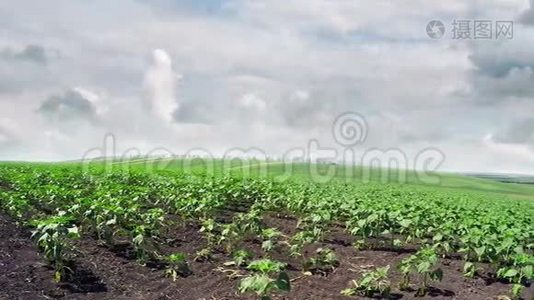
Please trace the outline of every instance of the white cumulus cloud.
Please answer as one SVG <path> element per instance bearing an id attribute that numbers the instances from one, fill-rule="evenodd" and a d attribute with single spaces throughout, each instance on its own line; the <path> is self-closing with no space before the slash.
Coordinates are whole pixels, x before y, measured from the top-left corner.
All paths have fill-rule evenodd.
<path id="1" fill-rule="evenodd" d="M 145 74 L 144 83 L 145 99 L 151 110 L 158 117 L 167 122 L 171 122 L 173 119 L 173 115 L 179 106 L 176 97 L 176 85 L 181 76 L 173 71 L 172 60 L 167 52 L 162 49 L 155 49 L 152 54 L 152 59 L 150 67 Z"/>

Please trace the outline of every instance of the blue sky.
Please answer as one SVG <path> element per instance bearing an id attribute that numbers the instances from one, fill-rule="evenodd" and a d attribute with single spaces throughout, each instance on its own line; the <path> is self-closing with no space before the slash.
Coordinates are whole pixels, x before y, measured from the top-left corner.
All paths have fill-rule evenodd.
<path id="1" fill-rule="evenodd" d="M 409 157 L 415 157 L 423 149 L 434 147 L 446 155 L 442 170 L 534 173 L 534 16 L 529 1 L 369 1 L 320 0 L 256 1 L 152 1 L 130 0 L 106 1 L 23 1 L 0 3 L 0 159 L 75 159 L 102 142 L 107 132 L 115 135 L 119 152 L 134 147 L 145 153 L 160 146 L 177 154 L 197 146 L 219 154 L 233 147 L 257 147 L 272 155 L 280 155 L 289 149 L 306 145 L 310 139 L 316 139 L 326 147 L 341 148 L 331 136 L 332 124 L 336 117 L 348 111 L 358 112 L 366 118 L 369 130 L 367 140 L 355 149 L 360 155 L 368 149 L 400 149 Z M 450 38 L 453 19 L 514 20 L 514 38 L 509 40 L 457 40 Z M 429 39 L 425 30 L 428 22 L 435 19 L 443 20 L 446 34 L 439 40 Z"/>

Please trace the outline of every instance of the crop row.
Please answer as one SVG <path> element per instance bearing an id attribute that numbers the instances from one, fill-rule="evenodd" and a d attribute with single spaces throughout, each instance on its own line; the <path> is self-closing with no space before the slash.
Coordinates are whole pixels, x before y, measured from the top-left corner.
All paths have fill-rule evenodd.
<path id="1" fill-rule="evenodd" d="M 209 259 L 210 253 L 218 248 L 233 256 L 235 266 L 247 265 L 251 275 L 241 281 L 240 290 L 266 297 L 272 290 L 289 290 L 289 280 L 282 263 L 270 259 L 269 253 L 276 247 L 287 247 L 291 255 L 298 257 L 305 246 L 322 240 L 334 226 L 343 226 L 347 233 L 357 238 L 354 247 L 369 248 L 377 241 L 390 248 L 415 247 L 419 250 L 397 266 L 404 275 L 403 286 L 409 287 L 411 275 L 420 274 L 423 284 L 417 293 L 425 294 L 428 280 L 441 280 L 442 272 L 437 266 L 441 257 L 460 257 L 465 261 L 464 274 L 471 277 L 476 276 L 481 263 L 490 264 L 495 277 L 513 283 L 512 294 L 518 297 L 522 288 L 533 279 L 534 252 L 533 203 L 528 201 L 513 201 L 505 199 L 488 199 L 483 195 L 438 192 L 410 186 L 379 184 L 360 185 L 341 182 L 319 184 L 302 180 L 279 182 L 264 178 L 243 178 L 239 176 L 209 176 L 184 174 L 177 172 L 154 175 L 140 171 L 114 172 L 96 176 L 73 166 L 29 165 L 13 165 L 0 166 L 0 207 L 23 225 L 32 227 L 36 241 L 56 270 L 56 280 L 60 281 L 68 270 L 65 263 L 73 240 L 81 235 L 92 237 L 109 246 L 125 239 L 131 244 L 140 263 L 155 260 L 164 261 L 168 266 L 167 273 L 171 278 L 188 273 L 186 254 L 178 253 L 163 255 L 159 249 L 166 231 L 174 220 L 197 222 L 202 225 L 201 231 L 207 242 L 207 248 L 194 254 L 196 259 Z M 383 295 L 389 292 L 386 277 L 388 267 L 383 267 L 366 274 L 343 294 Z M 266 227 L 261 217 L 269 213 L 288 215 L 298 220 L 296 234 L 287 237 L 275 228 Z M 303 262 L 307 270 L 327 270 L 336 266 L 335 254 L 328 249 L 319 249 L 313 258 Z M 248 236 L 260 237 L 266 259 L 253 261 L 249 254 L 240 247 L 243 239 Z M 228 222 L 217 221 L 222 211 L 234 212 Z"/>

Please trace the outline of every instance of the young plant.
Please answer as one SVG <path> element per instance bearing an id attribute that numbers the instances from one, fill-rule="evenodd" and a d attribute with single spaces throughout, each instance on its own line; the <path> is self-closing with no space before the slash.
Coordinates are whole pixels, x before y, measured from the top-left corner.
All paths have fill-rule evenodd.
<path id="1" fill-rule="evenodd" d="M 43 251 L 46 258 L 54 267 L 55 271 L 54 278 L 57 283 L 63 278 L 64 278 L 65 272 L 68 268 L 65 264 L 68 249 L 71 247 L 70 242 L 71 239 L 79 238 L 78 228 L 72 223 L 73 219 L 61 213 L 60 214 L 46 219 L 34 221 L 34 225 L 36 225 L 36 229 L 33 231 L 32 238 L 37 238 L 39 248 Z"/>
<path id="2" fill-rule="evenodd" d="M 342 295 L 350 296 L 357 295 L 367 297 L 389 297 L 390 291 L 391 291 L 390 282 L 387 278 L 388 272 L 390 267 L 388 264 L 387 266 L 379 268 L 375 270 L 364 273 L 360 279 L 352 281 L 353 287 L 341 291 Z"/>
<path id="3" fill-rule="evenodd" d="M 216 238 L 216 228 L 218 227 L 216 221 L 212 218 L 206 218 L 201 221 L 202 226 L 199 231 L 199 232 L 203 233 L 206 239 L 209 248 L 215 246 Z"/>
<path id="4" fill-rule="evenodd" d="M 147 249 L 148 245 L 148 237 L 146 227 L 143 225 L 135 226 L 131 232 L 132 242 L 138 262 L 142 264 L 145 264 L 149 256 L 149 253 Z"/>
<path id="5" fill-rule="evenodd" d="M 479 270 L 477 267 L 476 263 L 472 262 L 466 261 L 463 268 L 463 275 L 470 278 L 476 277 L 475 276 Z"/>
<path id="6" fill-rule="evenodd" d="M 242 236 L 237 225 L 234 223 L 228 223 L 230 224 L 225 224 L 221 226 L 222 228 L 220 236 L 218 243 L 224 245 L 224 250 L 228 253 L 232 253 L 232 252 L 236 247 L 239 242 L 242 238 Z"/>
<path id="7" fill-rule="evenodd" d="M 265 274 L 280 272 L 285 269 L 286 265 L 283 263 L 276 261 L 275 261 L 268 259 L 259 259 L 261 260 L 256 260 L 251 262 L 247 267 L 247 269 L 251 270 L 251 271 L 260 273 Z"/>
<path id="8" fill-rule="evenodd" d="M 26 199 L 17 197 L 10 196 L 6 194 L 7 195 L 0 195 L 3 200 L 3 203 L 0 203 L 0 206 L 10 215 L 18 219 L 22 219 L 25 213 L 29 212 L 31 208 L 30 203 Z"/>
<path id="9" fill-rule="evenodd" d="M 242 276 L 239 267 L 245 266 L 249 263 L 253 256 L 253 253 L 243 249 L 234 251 L 232 255 L 233 260 L 224 263 L 223 265 L 224 267 L 219 267 L 218 270 L 226 274 L 229 278 L 233 279 L 237 277 Z M 239 268 L 226 268 L 225 267 L 237 267 Z"/>
<path id="10" fill-rule="evenodd" d="M 233 223 L 235 223 L 237 227 L 239 232 L 241 232 L 244 237 L 251 234 L 257 234 L 262 226 L 262 211 L 256 207 L 252 207 L 246 214 L 240 213 L 236 214 L 233 219 Z"/>
<path id="11" fill-rule="evenodd" d="M 322 229 L 318 227 L 314 227 L 313 229 L 300 231 L 293 236 L 290 240 L 290 255 L 296 257 L 301 256 L 301 253 L 300 253 L 305 245 L 313 243 L 317 241 L 321 238 L 323 233 Z"/>
<path id="12" fill-rule="evenodd" d="M 165 275 L 172 278 L 175 282 L 178 275 L 185 277 L 191 274 L 192 272 L 187 261 L 185 254 L 178 252 L 165 257 L 165 261 L 169 264 L 165 271 Z"/>
<path id="13" fill-rule="evenodd" d="M 267 228 L 262 230 L 261 235 L 263 240 L 262 245 L 262 249 L 266 252 L 270 252 L 274 249 L 279 238 L 282 234 L 280 231 L 275 228 Z"/>
<path id="14" fill-rule="evenodd" d="M 312 273 L 320 273 L 325 275 L 333 271 L 337 267 L 339 266 L 339 262 L 333 250 L 325 248 L 317 248 L 315 255 L 305 262 L 303 266 L 305 271 L 308 271 Z"/>
<path id="15" fill-rule="evenodd" d="M 233 260 L 233 263 L 237 266 L 243 266 L 247 264 L 252 258 L 253 257 L 252 253 L 246 250 L 242 249 L 235 251 L 232 256 Z"/>
<path id="16" fill-rule="evenodd" d="M 497 277 L 507 280 L 513 284 L 511 289 L 511 293 L 514 299 L 519 299 L 521 295 L 523 288 L 523 283 L 534 279 L 534 256 L 525 253 L 521 250 L 518 250 L 512 257 L 512 262 L 511 266 L 501 267 L 497 272 Z"/>
<path id="17" fill-rule="evenodd" d="M 135 250 L 136 256 L 139 262 L 143 265 L 150 258 L 157 255 L 158 245 L 151 240 L 158 235 L 159 229 L 163 226 L 164 216 L 164 210 L 157 208 L 148 210 L 148 211 L 140 216 L 141 220 L 140 224 L 136 224 L 130 232 L 133 246 Z"/>
<path id="18" fill-rule="evenodd" d="M 441 281 L 443 274 L 441 269 L 436 267 L 438 260 L 438 256 L 434 249 L 430 247 L 423 248 L 413 255 L 403 260 L 398 267 L 401 271 L 403 275 L 403 280 L 400 285 L 400 289 L 408 289 L 410 282 L 410 274 L 414 271 L 422 275 L 422 286 L 417 289 L 416 296 L 422 296 L 426 295 L 428 288 L 428 280 Z"/>
<path id="19" fill-rule="evenodd" d="M 207 247 L 196 252 L 195 254 L 194 261 L 201 262 L 209 261 L 211 260 L 213 255 L 213 251 L 211 248 Z"/>
<path id="20" fill-rule="evenodd" d="M 271 299 L 270 295 L 279 290 L 289 292 L 290 290 L 290 281 L 288 275 L 284 272 L 285 264 L 267 259 L 262 259 L 260 260 L 252 261 L 247 268 L 254 273 L 242 279 L 239 285 L 239 291 L 242 293 L 252 292 L 259 296 L 261 300 L 269 300 Z"/>
<path id="21" fill-rule="evenodd" d="M 91 205 L 83 212 L 84 218 L 88 220 L 91 225 L 90 225 L 96 234 L 98 241 L 103 240 L 109 246 L 113 246 L 114 242 L 113 237 L 115 232 L 119 231 L 120 223 L 120 216 L 124 216 L 124 209 L 118 205 L 114 204 L 102 204 L 98 202 Z"/>

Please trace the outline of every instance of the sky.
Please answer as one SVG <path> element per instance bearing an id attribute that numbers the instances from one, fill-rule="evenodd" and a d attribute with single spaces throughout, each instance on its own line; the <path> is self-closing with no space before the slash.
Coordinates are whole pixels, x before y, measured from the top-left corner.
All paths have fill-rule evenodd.
<path id="1" fill-rule="evenodd" d="M 318 0 L 252 1 L 90 0 L 4 1 L 0 2 L 0 160 L 69 160 L 97 154 L 109 137 L 113 138 L 113 155 L 206 153 L 219 156 L 241 149 L 253 148 L 278 158 L 292 149 L 307 147 L 310 157 L 321 158 L 319 149 L 354 150 L 357 161 L 370 151 L 401 151 L 413 166 L 419 155 L 432 148 L 443 155 L 438 170 L 479 172 L 534 173 L 534 0 L 435 1 L 413 0 L 402 1 Z M 496 21 L 513 21 L 513 38 L 454 39 L 454 20 L 490 20 L 495 31 Z M 365 121 L 358 128 L 365 131 L 361 139 L 349 145 L 335 138 L 336 121 L 348 112 Z M 445 31 L 440 39 L 429 38 L 425 29 L 430 20 L 442 20 Z M 310 140 L 318 146 L 310 150 Z"/>

